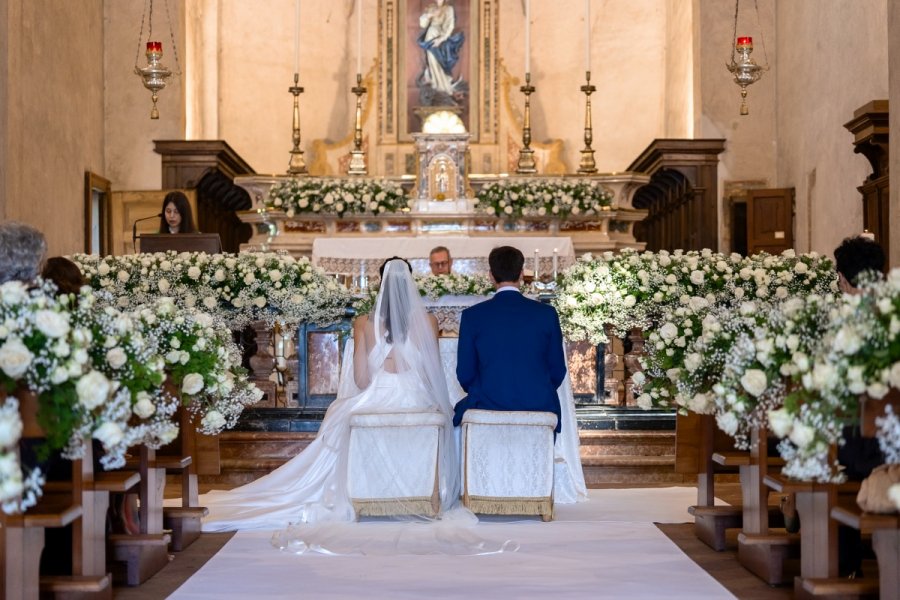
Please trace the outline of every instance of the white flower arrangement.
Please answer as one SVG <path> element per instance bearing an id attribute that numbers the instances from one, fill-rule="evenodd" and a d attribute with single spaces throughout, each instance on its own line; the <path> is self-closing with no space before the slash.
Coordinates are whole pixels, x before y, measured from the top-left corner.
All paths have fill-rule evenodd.
<path id="1" fill-rule="evenodd" d="M 289 218 L 305 213 L 334 215 L 341 217 L 347 214 L 371 214 L 398 213 L 408 210 L 410 201 L 400 184 L 384 179 L 364 178 L 334 179 L 330 178 L 305 177 L 297 179 L 289 179 L 272 187 L 266 200 L 267 208 L 283 210 Z"/>
<path id="2" fill-rule="evenodd" d="M 79 266 L 88 284 L 94 289 L 106 293 L 107 303 L 121 309 L 134 308 L 153 303 L 160 297 L 173 298 L 177 305 L 186 309 L 197 308 L 215 316 L 234 328 L 240 328 L 253 321 L 278 322 L 290 327 L 302 321 L 327 325 L 341 319 L 350 301 L 349 291 L 310 263 L 309 259 L 271 253 L 207 254 L 169 252 L 164 253 L 128 255 L 104 258 L 81 254 L 71 257 Z"/>
<path id="3" fill-rule="evenodd" d="M 476 195 L 476 209 L 491 215 L 508 218 L 531 217 L 546 217 L 565 218 L 571 216 L 585 216 L 596 215 L 610 209 L 614 195 L 597 182 L 587 179 L 555 179 L 530 177 L 505 179 L 482 187 Z"/>
<path id="4" fill-rule="evenodd" d="M 606 327 L 620 324 L 622 315 L 628 314 L 628 308 L 621 290 L 614 281 L 612 272 L 605 261 L 595 261 L 590 254 L 585 254 L 573 265 L 563 272 L 553 304 L 559 314 L 562 331 L 566 339 L 573 341 L 586 340 L 593 344 L 608 343 Z"/>
<path id="5" fill-rule="evenodd" d="M 431 300 L 436 300 L 447 295 L 470 296 L 486 296 L 494 292 L 494 287 L 489 278 L 483 275 L 452 274 L 448 274 L 416 276 L 415 279 L 420 295 Z M 367 314 L 373 310 L 379 288 L 377 284 L 368 288 L 368 293 L 354 302 L 353 307 L 357 315 Z"/>
<path id="6" fill-rule="evenodd" d="M 157 352 L 164 362 L 167 375 L 173 388 L 180 393 L 183 404 L 195 415 L 200 415 L 199 431 L 208 435 L 214 435 L 226 428 L 233 427 L 244 408 L 259 401 L 263 393 L 248 380 L 245 370 L 240 367 L 240 352 L 231 339 L 230 331 L 210 316 L 199 311 L 178 309 L 172 300 L 163 298 L 153 305 L 143 308 L 135 315 L 147 329 L 152 331 L 157 344 Z"/>

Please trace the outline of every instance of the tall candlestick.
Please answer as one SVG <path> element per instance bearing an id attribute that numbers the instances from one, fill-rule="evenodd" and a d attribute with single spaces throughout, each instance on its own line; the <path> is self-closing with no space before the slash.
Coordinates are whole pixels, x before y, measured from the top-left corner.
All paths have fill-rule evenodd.
<path id="1" fill-rule="evenodd" d="M 534 249 L 534 281 L 539 281 L 539 249 Z"/>
<path id="2" fill-rule="evenodd" d="M 295 20 L 294 43 L 294 73 L 299 73 L 300 51 L 300 10 L 301 4 L 300 0 L 295 0 Z"/>
<path id="3" fill-rule="evenodd" d="M 585 0 L 585 12 L 586 34 L 586 44 L 585 48 L 586 54 L 585 58 L 586 64 L 586 71 L 591 72 L 591 33 L 590 10 L 590 4 L 591 0 Z"/>
<path id="4" fill-rule="evenodd" d="M 525 0 L 525 72 L 530 74 L 530 19 L 531 21 L 530 12 L 530 0 Z"/>
<path id="5" fill-rule="evenodd" d="M 556 279 L 558 272 L 558 249 L 554 247 L 553 251 L 552 262 L 553 278 Z"/>
<path id="6" fill-rule="evenodd" d="M 357 0 L 356 4 L 357 14 L 357 73 L 361 73 L 362 55 L 362 0 Z"/>

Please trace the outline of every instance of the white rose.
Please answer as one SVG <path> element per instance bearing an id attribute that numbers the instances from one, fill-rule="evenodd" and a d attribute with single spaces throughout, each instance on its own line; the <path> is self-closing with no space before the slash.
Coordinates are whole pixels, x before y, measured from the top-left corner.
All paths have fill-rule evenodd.
<path id="1" fill-rule="evenodd" d="M 681 369 L 677 368 L 671 368 L 666 371 L 666 375 L 669 380 L 673 382 L 677 381 L 681 373 Z"/>
<path id="2" fill-rule="evenodd" d="M 123 349 L 117 346 L 107 351 L 106 356 L 106 361 L 112 368 L 117 369 L 123 366 L 127 360 L 127 356 Z"/>
<path id="3" fill-rule="evenodd" d="M 793 426 L 793 419 L 786 409 L 781 408 L 774 410 L 769 410 L 768 415 L 769 429 L 777 438 L 784 438 L 789 434 Z"/>
<path id="4" fill-rule="evenodd" d="M 34 356 L 22 342 L 19 338 L 8 338 L 0 349 L 0 367 L 11 379 L 18 379 L 25 373 L 31 364 Z"/>
<path id="5" fill-rule="evenodd" d="M 101 262 L 98 266 L 97 271 L 100 276 L 105 276 L 109 274 L 110 270 L 110 269 L 109 265 L 105 262 Z"/>
<path id="6" fill-rule="evenodd" d="M 735 299 L 739 300 L 743 298 L 745 293 L 743 289 L 744 288 L 736 288 L 734 291 L 734 295 Z"/>
<path id="7" fill-rule="evenodd" d="M 7 305 L 18 305 L 27 299 L 27 288 L 22 282 L 16 281 L 10 281 L 0 285 L 0 298 L 2 298 L 3 303 Z"/>
<path id="8" fill-rule="evenodd" d="M 632 295 L 627 295 L 629 296 L 626 296 L 623 303 L 626 308 L 630 308 L 635 306 L 636 302 L 636 298 Z"/>
<path id="9" fill-rule="evenodd" d="M 803 274 L 807 272 L 808 270 L 808 266 L 804 263 L 799 261 L 795 264 L 794 269 L 794 271 L 799 274 Z"/>
<path id="10" fill-rule="evenodd" d="M 690 353 L 685 356 L 684 362 L 686 370 L 692 373 L 700 367 L 702 363 L 702 356 L 698 353 Z"/>
<path id="11" fill-rule="evenodd" d="M 717 415 L 716 418 L 717 424 L 721 430 L 727 434 L 732 436 L 736 433 L 739 423 L 737 418 L 733 412 L 724 412 Z"/>
<path id="12" fill-rule="evenodd" d="M 221 269 L 217 269 L 214 274 L 214 279 L 219 282 L 220 282 L 224 281 L 226 277 L 224 271 Z"/>
<path id="13" fill-rule="evenodd" d="M 110 422 L 106 422 L 94 431 L 92 437 L 100 441 L 105 448 L 109 448 L 121 442 L 124 438 L 124 433 L 117 423 Z"/>
<path id="14" fill-rule="evenodd" d="M 126 283 L 130 278 L 130 274 L 126 271 L 122 270 L 120 270 L 117 275 L 118 280 L 122 283 Z"/>
<path id="15" fill-rule="evenodd" d="M 900 511 L 900 482 L 891 486 L 888 490 L 888 496 L 897 508 L 898 511 Z"/>
<path id="16" fill-rule="evenodd" d="M 48 310 L 38 310 L 35 315 L 35 326 L 46 336 L 52 338 L 58 338 L 64 336 L 70 329 L 69 324 L 68 315 Z"/>
<path id="17" fill-rule="evenodd" d="M 634 385 L 638 386 L 642 386 L 646 381 L 646 377 L 643 372 L 639 371 L 632 374 L 632 381 Z"/>
<path id="18" fill-rule="evenodd" d="M 705 277 L 704 272 L 697 270 L 691 272 L 690 277 L 690 281 L 695 285 L 701 285 L 704 281 Z"/>
<path id="19" fill-rule="evenodd" d="M 847 355 L 851 355 L 856 353 L 862 345 L 862 341 L 860 338 L 852 328 L 845 326 L 840 329 L 835 337 L 834 343 L 837 348 Z"/>
<path id="20" fill-rule="evenodd" d="M 253 301 L 254 305 L 259 308 L 263 308 L 266 304 L 266 298 L 262 296 L 257 296 Z"/>
<path id="21" fill-rule="evenodd" d="M 196 280 L 200 278 L 201 274 L 201 270 L 196 266 L 192 266 L 188 269 L 187 273 L 190 278 Z"/>
<path id="22" fill-rule="evenodd" d="M 675 338 L 678 334 L 678 330 L 676 326 L 670 322 L 666 322 L 660 329 L 659 333 L 662 338 L 666 340 L 670 340 Z"/>
<path id="23" fill-rule="evenodd" d="M 0 480 L 8 478 L 21 478 L 21 471 L 17 457 L 12 452 L 4 453 L 0 452 Z"/>
<path id="24" fill-rule="evenodd" d="M 216 306 L 217 302 L 215 298 L 211 296 L 208 296 L 203 299 L 203 303 L 204 307 L 208 309 L 212 309 Z"/>
<path id="25" fill-rule="evenodd" d="M 687 408 L 692 411 L 701 414 L 708 414 L 710 411 L 711 398 L 705 394 L 702 393 L 698 393 L 686 403 Z"/>
<path id="26" fill-rule="evenodd" d="M 886 395 L 889 390 L 889 388 L 880 382 L 872 382 L 866 389 L 866 393 L 872 398 L 878 400 L 882 399 Z"/>
<path id="27" fill-rule="evenodd" d="M 195 373 L 190 373 L 184 377 L 182 385 L 182 392 L 188 395 L 192 395 L 196 394 L 202 390 L 204 386 L 204 381 L 202 375 Z"/>
<path id="28" fill-rule="evenodd" d="M 789 436 L 790 441 L 801 450 L 807 448 L 814 438 L 815 434 L 815 430 L 811 427 L 802 423 L 794 423 Z"/>
<path id="29" fill-rule="evenodd" d="M 273 270 L 269 271 L 269 277 L 271 281 L 276 282 L 280 281 L 283 277 L 283 275 L 280 270 L 274 269 L 276 270 Z"/>
<path id="30" fill-rule="evenodd" d="M 145 392 L 139 392 L 137 396 L 137 400 L 133 408 L 134 414 L 140 418 L 145 419 L 155 414 L 156 408 L 149 395 Z"/>
<path id="31" fill-rule="evenodd" d="M 163 278 L 159 280 L 158 284 L 158 288 L 161 293 L 167 293 L 170 288 L 170 283 L 164 278 Z"/>
<path id="32" fill-rule="evenodd" d="M 254 283 L 256 280 L 254 273 L 250 272 L 251 273 L 247 273 L 244 277 L 243 280 L 246 285 L 250 285 Z"/>
<path id="33" fill-rule="evenodd" d="M 799 371 L 804 372 L 809 369 L 809 361 L 808 357 L 805 353 L 801 352 L 795 352 L 792 356 L 792 360 L 797 367 Z"/>
<path id="34" fill-rule="evenodd" d="M 21 436 L 23 425 L 18 412 L 12 412 L 10 416 L 6 418 L 0 419 L 0 448 L 8 447 L 18 442 Z"/>
<path id="35" fill-rule="evenodd" d="M 98 407 L 104 403 L 108 397 L 111 389 L 110 381 L 100 372 L 93 370 L 79 379 L 76 385 L 76 390 L 79 401 L 86 409 L 91 410 Z"/>
<path id="36" fill-rule="evenodd" d="M 760 396 L 765 390 L 768 384 L 767 378 L 764 371 L 757 369 L 748 369 L 743 375 L 740 380 L 742 387 L 750 394 L 755 397 Z"/>
<path id="37" fill-rule="evenodd" d="M 639 395 L 636 401 L 639 408 L 644 410 L 648 410 L 652 408 L 652 397 L 648 394 L 644 393 L 644 394 Z"/>
<path id="38" fill-rule="evenodd" d="M 20 476 L 15 476 L 4 478 L 0 484 L 0 502 L 5 502 L 17 499 L 21 496 L 24 490 L 24 485 L 21 478 L 21 474 Z"/>
<path id="39" fill-rule="evenodd" d="M 596 285 L 593 281 L 589 281 L 584 284 L 585 291 L 588 293 L 592 293 L 597 290 L 596 289 Z"/>
<path id="40" fill-rule="evenodd" d="M 201 424 L 205 430 L 219 430 L 225 426 L 226 422 L 224 416 L 219 411 L 211 410 L 201 419 Z"/>

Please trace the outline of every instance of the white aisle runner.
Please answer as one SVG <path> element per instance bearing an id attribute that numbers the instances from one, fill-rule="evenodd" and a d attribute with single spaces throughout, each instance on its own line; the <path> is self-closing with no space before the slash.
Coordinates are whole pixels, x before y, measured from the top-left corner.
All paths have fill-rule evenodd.
<path id="1" fill-rule="evenodd" d="M 466 598 L 555 599 L 566 598 L 732 598 L 731 594 L 690 559 L 654 526 L 652 522 L 688 522 L 687 506 L 696 502 L 696 489 L 675 487 L 591 490 L 589 503 L 557 506 L 557 520 L 549 524 L 534 520 L 510 522 L 484 521 L 475 526 L 478 534 L 489 539 L 513 539 L 521 546 L 517 552 L 480 556 L 422 555 L 351 556 L 297 555 L 278 551 L 270 545 L 271 532 L 238 532 L 216 555 L 170 597 L 178 599 L 209 598 Z M 363 536 L 398 527 L 395 523 L 364 522 L 358 526 Z"/>

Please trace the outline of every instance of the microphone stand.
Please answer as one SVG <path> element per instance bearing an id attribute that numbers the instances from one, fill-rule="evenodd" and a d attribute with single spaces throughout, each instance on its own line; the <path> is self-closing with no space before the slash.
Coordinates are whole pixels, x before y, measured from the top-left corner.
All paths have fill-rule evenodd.
<path id="1" fill-rule="evenodd" d="M 137 225 L 139 222 L 148 220 L 156 218 L 162 218 L 164 213 L 159 213 L 159 214 L 137 219 L 133 223 L 132 241 L 133 247 L 133 252 L 137 253 L 136 245 L 137 231 Z"/>

